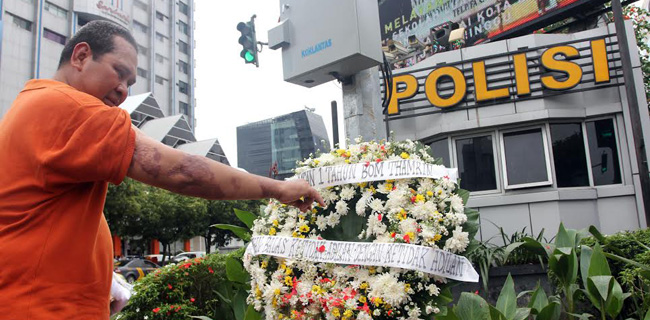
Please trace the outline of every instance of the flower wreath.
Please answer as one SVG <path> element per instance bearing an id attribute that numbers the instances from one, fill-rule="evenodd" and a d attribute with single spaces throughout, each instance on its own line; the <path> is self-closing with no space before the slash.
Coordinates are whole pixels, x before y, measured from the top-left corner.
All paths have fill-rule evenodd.
<path id="1" fill-rule="evenodd" d="M 325 202 L 326 207 L 317 207 L 306 213 L 272 200 L 253 226 L 253 236 L 280 236 L 298 238 L 383 243 L 404 243 L 436 248 L 456 254 L 463 254 L 477 231 L 477 212 L 464 207 L 469 193 L 458 188 L 457 183 L 446 176 L 438 179 L 420 178 L 366 182 L 328 187 L 319 190 Z M 286 259 L 263 255 L 244 257 L 245 266 L 251 276 L 251 291 L 247 301 L 259 311 L 264 311 L 267 319 L 407 319 L 411 320 L 429 318 L 445 310 L 450 298 L 447 279 L 419 271 L 378 266 L 343 265 L 313 262 L 306 259 Z M 383 161 L 409 159 L 431 164 L 440 164 L 429 153 L 429 147 L 409 140 L 403 141 L 362 142 L 358 138 L 353 145 L 298 162 L 297 174 L 314 168 L 348 164 L 369 164 Z"/>

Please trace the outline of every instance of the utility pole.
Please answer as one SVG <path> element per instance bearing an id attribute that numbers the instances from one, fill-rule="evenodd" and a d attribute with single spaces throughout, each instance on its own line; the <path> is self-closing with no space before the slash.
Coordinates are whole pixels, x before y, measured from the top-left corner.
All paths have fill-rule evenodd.
<path id="1" fill-rule="evenodd" d="M 630 53 L 630 49 L 620 0 L 612 0 L 611 4 L 620 53 L 628 107 L 633 136 L 634 148 L 638 169 L 637 173 L 633 171 L 633 180 L 638 175 L 639 182 L 641 189 L 642 202 L 645 213 L 646 226 L 650 219 L 650 178 L 648 170 L 648 165 L 645 150 L 645 145 L 641 123 L 637 93 L 635 89 L 635 83 Z"/>
<path id="2" fill-rule="evenodd" d="M 344 116 L 344 121 L 346 133 L 346 138 L 351 141 L 360 136 L 362 137 L 364 141 L 386 139 L 385 127 L 383 123 L 384 117 L 380 99 L 380 83 L 378 66 L 358 72 L 349 79 L 342 81 Z"/>

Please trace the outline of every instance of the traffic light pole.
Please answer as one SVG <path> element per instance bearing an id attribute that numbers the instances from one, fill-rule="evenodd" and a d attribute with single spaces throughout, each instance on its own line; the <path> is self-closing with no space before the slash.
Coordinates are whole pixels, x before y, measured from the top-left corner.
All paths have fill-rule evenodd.
<path id="1" fill-rule="evenodd" d="M 630 49 L 620 0 L 612 0 L 611 3 L 622 66 L 623 75 L 631 125 L 633 136 L 634 148 L 638 170 L 638 175 L 642 199 L 642 205 L 645 212 L 645 220 L 646 227 L 650 219 L 650 179 L 641 123 L 638 100 L 630 53 Z M 633 180 L 636 175 L 633 171 Z"/>
<path id="2" fill-rule="evenodd" d="M 373 67 L 359 72 L 352 76 L 351 81 L 342 82 L 344 115 L 344 122 L 346 134 L 346 138 L 351 141 L 360 136 L 366 141 L 386 139 L 386 134 L 383 125 L 383 115 L 380 98 L 379 77 L 379 72 L 377 67 Z"/>

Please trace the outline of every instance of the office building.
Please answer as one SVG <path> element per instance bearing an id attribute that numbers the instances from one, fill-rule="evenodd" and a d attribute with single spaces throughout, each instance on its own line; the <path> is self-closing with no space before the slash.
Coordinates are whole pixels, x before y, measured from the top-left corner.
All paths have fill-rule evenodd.
<path id="1" fill-rule="evenodd" d="M 314 113 L 309 109 L 304 110 L 241 126 L 237 128 L 238 161 L 238 166 L 254 174 L 265 176 L 273 175 L 277 179 L 283 179 L 293 175 L 292 171 L 296 166 L 296 161 L 301 160 L 318 151 L 325 152 L 330 152 L 330 145 L 326 129 L 322 117 Z M 276 174 L 272 174 L 272 167 L 277 170 Z"/>
<path id="2" fill-rule="evenodd" d="M 194 41 L 193 0 L 14 0 L 12 1 L 0 1 L 2 34 L 0 52 L 0 116 L 6 112 L 26 81 L 33 78 L 51 78 L 57 69 L 60 55 L 66 41 L 82 26 L 90 21 L 100 19 L 112 21 L 130 29 L 137 43 L 138 54 L 137 82 L 130 90 L 130 95 L 151 92 L 166 117 L 181 114 L 185 115 L 192 133 L 196 125 L 195 115 L 194 76 Z"/>

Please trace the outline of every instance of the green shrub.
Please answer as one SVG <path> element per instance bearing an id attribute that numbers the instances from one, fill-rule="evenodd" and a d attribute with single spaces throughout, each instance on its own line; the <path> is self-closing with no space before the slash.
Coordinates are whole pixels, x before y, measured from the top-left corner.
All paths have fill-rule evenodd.
<path id="1" fill-rule="evenodd" d="M 127 307 L 114 319 L 151 319 L 187 319 L 191 316 L 207 316 L 216 319 L 235 319 L 230 303 L 226 298 L 233 289 L 234 284 L 227 279 L 226 270 L 226 258 L 231 257 L 241 260 L 244 248 L 229 254 L 209 254 L 202 258 L 191 259 L 181 263 L 168 265 L 148 275 L 136 283 L 134 289 L 136 293 L 132 296 Z"/>

